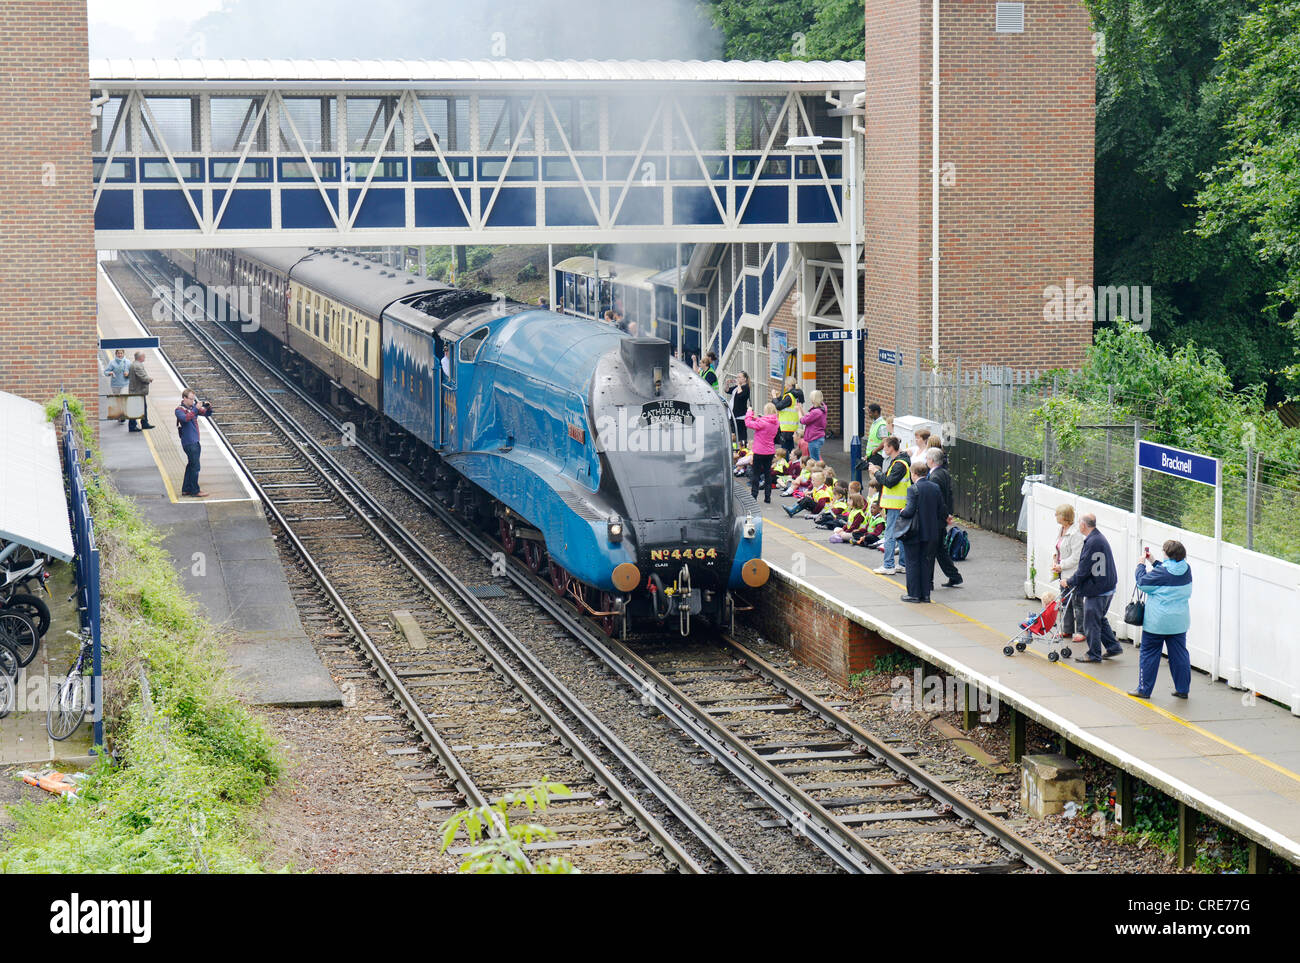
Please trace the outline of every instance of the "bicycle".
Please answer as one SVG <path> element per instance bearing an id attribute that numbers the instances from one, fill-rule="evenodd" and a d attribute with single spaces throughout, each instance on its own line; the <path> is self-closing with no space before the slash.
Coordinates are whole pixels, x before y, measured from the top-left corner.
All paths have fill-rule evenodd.
<path id="1" fill-rule="evenodd" d="M 18 610 L 0 610 L 0 640 L 10 649 L 17 660 L 17 667 L 22 668 L 31 663 L 39 646 L 40 637 L 35 624 L 29 616 Z"/>
<path id="2" fill-rule="evenodd" d="M 91 660 L 93 640 L 89 629 L 83 629 L 80 634 L 80 648 L 76 659 L 67 671 L 47 709 L 47 730 L 52 740 L 63 741 L 70 737 L 81 724 L 87 710 L 87 677 L 91 673 L 93 664 Z"/>
<path id="3" fill-rule="evenodd" d="M 43 637 L 48 631 L 51 621 L 51 614 L 47 602 L 35 594 L 24 591 L 28 582 L 35 581 L 42 592 L 51 597 L 47 583 L 50 576 L 46 567 L 48 560 L 43 556 L 35 555 L 32 560 L 16 564 L 11 563 L 0 569 L 0 609 L 20 611 L 36 624 L 39 636 Z"/>
<path id="4" fill-rule="evenodd" d="M 36 638 L 36 630 L 30 620 L 20 613 L 0 612 L 0 719 L 6 716 L 15 708 L 17 692 L 17 677 L 24 664 L 19 649 L 29 647 Z"/>

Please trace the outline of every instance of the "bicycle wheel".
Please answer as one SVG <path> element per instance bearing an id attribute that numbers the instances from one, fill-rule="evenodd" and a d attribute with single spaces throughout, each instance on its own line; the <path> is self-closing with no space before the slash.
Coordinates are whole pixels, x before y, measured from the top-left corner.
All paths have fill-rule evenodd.
<path id="1" fill-rule="evenodd" d="M 33 660 L 39 647 L 40 637 L 32 620 L 22 612 L 5 609 L 0 611 L 0 639 L 4 639 L 16 653 L 20 667 L 25 667 Z"/>
<path id="2" fill-rule="evenodd" d="M 48 631 L 51 621 L 51 614 L 47 603 L 38 596 L 27 593 L 16 593 L 4 604 L 3 609 L 17 611 L 25 615 L 36 625 L 39 636 L 43 638 Z"/>
<path id="3" fill-rule="evenodd" d="M 74 667 L 59 685 L 54 698 L 47 709 L 47 730 L 51 738 L 56 741 L 63 741 L 72 735 L 80 725 L 86 710 L 85 687 L 85 677 Z"/>
<path id="4" fill-rule="evenodd" d="M 5 717 L 16 707 L 17 685 L 17 676 L 19 669 L 17 656 L 7 642 L 0 640 L 0 719 Z"/>

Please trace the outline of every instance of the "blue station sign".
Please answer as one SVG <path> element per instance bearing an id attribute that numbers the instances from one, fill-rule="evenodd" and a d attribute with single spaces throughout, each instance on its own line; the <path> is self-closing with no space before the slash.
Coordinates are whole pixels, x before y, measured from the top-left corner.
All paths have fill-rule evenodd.
<path id="1" fill-rule="evenodd" d="M 1186 479 L 1213 487 L 1218 484 L 1218 459 L 1151 442 L 1139 440 L 1139 466 L 1147 469 Z"/>
<path id="2" fill-rule="evenodd" d="M 812 343 L 825 342 L 848 341 L 853 340 L 853 331 L 849 329 L 813 329 L 808 332 L 808 341 Z M 858 328 L 858 339 L 866 338 L 867 333 L 865 328 Z"/>
<path id="3" fill-rule="evenodd" d="M 878 351 L 878 359 L 879 363 L 889 365 L 897 365 L 902 364 L 903 354 L 901 351 L 897 351 L 881 348 Z"/>

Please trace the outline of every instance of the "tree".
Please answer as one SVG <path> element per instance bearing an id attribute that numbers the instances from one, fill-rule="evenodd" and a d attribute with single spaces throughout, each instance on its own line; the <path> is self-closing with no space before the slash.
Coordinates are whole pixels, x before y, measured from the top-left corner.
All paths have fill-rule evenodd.
<path id="1" fill-rule="evenodd" d="M 789 60 L 862 60 L 865 46 L 865 0 L 712 0 L 704 0 L 710 16 L 724 36 L 724 56 L 733 59 Z"/>
<path id="2" fill-rule="evenodd" d="M 1259 5 L 1258 0 L 1185 0 L 1177 5 L 1150 0 L 1087 0 L 1100 36 L 1098 46 L 1096 143 L 1095 274 L 1098 284 L 1151 284 L 1154 301 L 1151 333 L 1158 341 L 1173 346 L 1197 342 L 1217 350 L 1236 385 L 1267 383 L 1276 397 L 1284 383 L 1278 372 L 1290 362 L 1292 346 L 1280 335 L 1267 293 L 1278 286 L 1278 266 L 1258 257 L 1244 224 L 1226 225 L 1220 232 L 1196 234 L 1196 203 L 1202 173 L 1221 161 L 1229 147 L 1224 99 L 1213 95 L 1223 66 L 1218 58 L 1222 47 L 1236 38 L 1241 24 Z"/>
<path id="3" fill-rule="evenodd" d="M 1211 242 L 1226 235 L 1248 234 L 1252 255 L 1262 264 L 1277 265 L 1279 282 L 1273 292 L 1279 317 L 1290 331 L 1291 365 L 1287 372 L 1293 385 L 1300 385 L 1300 365 L 1295 351 L 1300 339 L 1300 220 L 1300 78 L 1300 0 L 1271 1 L 1245 19 L 1237 36 L 1223 50 L 1210 97 L 1227 117 L 1226 127 L 1231 139 L 1224 158 L 1204 176 L 1205 185 L 1197 197 L 1202 211 L 1197 226 L 1198 236 Z"/>

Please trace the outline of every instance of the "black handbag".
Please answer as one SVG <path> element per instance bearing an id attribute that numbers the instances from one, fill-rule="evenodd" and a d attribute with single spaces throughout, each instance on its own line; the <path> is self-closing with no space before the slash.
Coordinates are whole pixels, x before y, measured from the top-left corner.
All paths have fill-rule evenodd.
<path id="1" fill-rule="evenodd" d="M 1124 611 L 1123 621 L 1127 624 L 1140 627 L 1144 622 L 1145 610 L 1145 595 L 1135 586 L 1133 594 Z"/>

